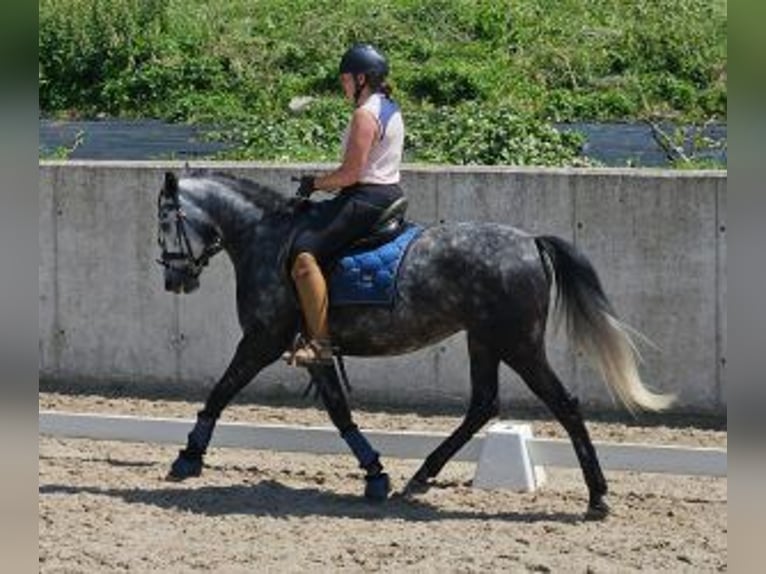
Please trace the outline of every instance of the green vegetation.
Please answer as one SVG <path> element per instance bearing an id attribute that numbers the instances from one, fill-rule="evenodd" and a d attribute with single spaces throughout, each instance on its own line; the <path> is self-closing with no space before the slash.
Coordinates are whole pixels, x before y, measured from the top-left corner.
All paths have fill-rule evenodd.
<path id="1" fill-rule="evenodd" d="M 41 111 L 48 115 L 147 117 L 221 125 L 220 136 L 241 144 L 232 156 L 252 159 L 336 160 L 339 136 L 348 115 L 348 107 L 341 99 L 336 72 L 339 56 L 353 41 L 370 41 L 381 47 L 391 60 L 395 93 L 403 108 L 409 132 L 407 160 L 426 162 L 568 165 L 578 162 L 579 137 L 557 133 L 550 121 L 668 119 L 694 124 L 726 118 L 726 0 L 655 0 L 649 3 L 626 0 L 483 0 L 385 1 L 378 2 L 311 0 L 39 0 L 39 91 Z M 302 95 L 316 98 L 302 113 L 289 112 L 288 102 Z"/>
<path id="2" fill-rule="evenodd" d="M 74 137 L 74 138 L 70 145 L 60 145 L 52 149 L 47 148 L 43 146 L 39 146 L 38 154 L 41 159 L 52 160 L 68 160 L 77 148 L 81 146 L 85 138 L 85 134 L 83 130 L 78 130 Z"/>

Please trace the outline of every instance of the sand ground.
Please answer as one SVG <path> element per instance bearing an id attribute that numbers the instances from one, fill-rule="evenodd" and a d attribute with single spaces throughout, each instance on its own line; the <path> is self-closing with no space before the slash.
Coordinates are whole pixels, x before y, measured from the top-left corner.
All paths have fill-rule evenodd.
<path id="1" fill-rule="evenodd" d="M 472 489 L 473 463 L 449 463 L 431 490 L 411 500 L 394 499 L 379 505 L 362 500 L 363 476 L 351 456 L 321 456 L 234 449 L 211 449 L 203 476 L 178 484 L 162 480 L 178 448 L 170 446 L 41 437 L 39 443 L 39 564 L 41 572 L 337 572 L 600 572 L 647 571 L 698 572 L 727 570 L 727 479 L 608 472 L 614 514 L 601 524 L 581 520 L 588 496 L 579 471 L 548 468 L 546 485 L 533 494 Z M 39 409 L 193 418 L 199 403 L 40 392 Z M 594 440 L 713 446 L 726 446 L 726 432 L 690 426 L 650 427 L 601 422 L 588 424 Z M 330 425 L 325 413 L 318 408 L 234 405 L 224 414 L 224 420 L 314 425 Z M 362 429 L 452 430 L 459 420 L 458 416 L 358 411 L 355 418 Z M 395 490 L 401 489 L 421 461 L 384 460 Z M 536 436 L 564 436 L 557 424 L 545 420 L 530 420 Z"/>

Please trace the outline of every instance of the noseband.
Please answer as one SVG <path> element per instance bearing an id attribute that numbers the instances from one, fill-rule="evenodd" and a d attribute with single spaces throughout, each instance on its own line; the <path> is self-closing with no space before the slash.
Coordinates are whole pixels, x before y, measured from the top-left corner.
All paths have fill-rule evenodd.
<path id="1" fill-rule="evenodd" d="M 201 254 L 195 258 L 187 230 L 187 225 L 194 227 L 194 222 L 187 219 L 186 215 L 181 207 L 180 202 L 176 200 L 171 207 L 175 213 L 176 241 L 180 248 L 178 252 L 168 252 L 164 234 L 158 234 L 158 244 L 162 251 L 161 256 L 156 262 L 166 268 L 170 268 L 173 261 L 182 261 L 186 263 L 186 272 L 195 277 L 199 276 L 203 269 L 212 257 L 222 250 L 222 240 L 220 234 L 216 234 L 212 242 L 205 246 Z M 158 202 L 158 214 L 161 208 L 161 198 Z M 203 233 L 197 233 L 202 237 Z"/>

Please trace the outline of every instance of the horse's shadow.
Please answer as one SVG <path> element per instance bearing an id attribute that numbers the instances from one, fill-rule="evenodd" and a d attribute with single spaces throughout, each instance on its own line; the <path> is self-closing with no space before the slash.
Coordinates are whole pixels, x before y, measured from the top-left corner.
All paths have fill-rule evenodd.
<path id="1" fill-rule="evenodd" d="M 263 480 L 254 484 L 219 486 L 206 486 L 195 488 L 173 486 L 149 489 L 139 488 L 103 488 L 95 486 L 79 486 L 56 484 L 43 485 L 39 487 L 39 495 L 72 494 L 88 494 L 118 498 L 130 504 L 146 504 L 169 510 L 179 510 L 209 516 L 218 516 L 231 514 L 279 517 L 299 517 L 319 516 L 368 519 L 395 518 L 413 522 L 441 521 L 447 519 L 486 520 L 490 519 L 524 523 L 547 522 L 576 523 L 582 521 L 582 514 L 558 512 L 507 512 L 489 513 L 482 511 L 443 509 L 422 500 L 395 495 L 383 503 L 372 503 L 357 495 L 341 494 L 315 488 L 297 488 L 272 480 Z"/>

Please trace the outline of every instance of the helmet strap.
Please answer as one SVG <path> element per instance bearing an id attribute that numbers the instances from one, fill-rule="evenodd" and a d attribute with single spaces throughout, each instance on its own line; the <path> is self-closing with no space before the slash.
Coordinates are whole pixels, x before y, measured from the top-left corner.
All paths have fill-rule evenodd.
<path id="1" fill-rule="evenodd" d="M 359 106 L 359 98 L 363 89 L 365 88 L 366 82 L 363 83 L 359 81 L 358 76 L 360 75 L 355 74 L 353 75 L 354 83 L 354 101 L 355 105 Z"/>

